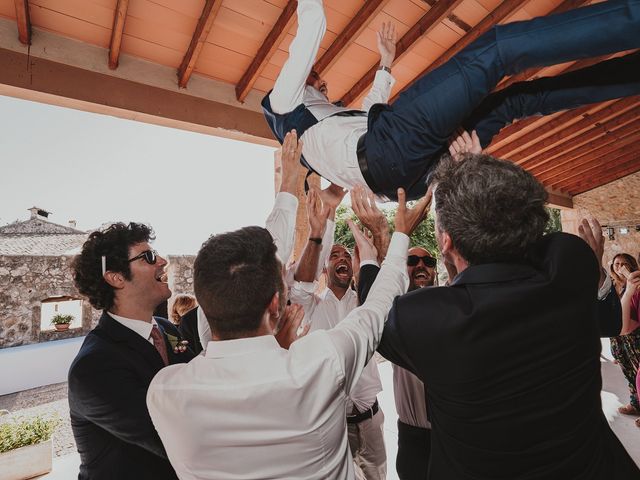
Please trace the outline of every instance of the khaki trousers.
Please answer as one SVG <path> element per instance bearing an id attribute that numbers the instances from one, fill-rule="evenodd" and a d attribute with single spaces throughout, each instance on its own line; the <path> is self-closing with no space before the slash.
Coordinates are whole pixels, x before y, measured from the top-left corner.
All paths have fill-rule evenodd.
<path id="1" fill-rule="evenodd" d="M 386 453 L 384 439 L 384 414 L 380 408 L 377 413 L 371 418 L 363 421 L 357 424 L 347 424 L 348 438 L 350 449 L 356 465 L 356 478 L 359 480 L 385 480 L 387 470 Z"/>

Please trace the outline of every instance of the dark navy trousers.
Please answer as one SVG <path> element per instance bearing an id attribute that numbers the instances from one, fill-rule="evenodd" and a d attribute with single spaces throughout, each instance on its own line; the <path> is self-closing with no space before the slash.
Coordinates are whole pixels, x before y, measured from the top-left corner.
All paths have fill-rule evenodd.
<path id="1" fill-rule="evenodd" d="M 458 127 L 477 128 L 484 146 L 501 127 L 516 119 L 640 93 L 639 82 L 619 79 L 638 58 L 632 57 L 613 65 L 621 68 L 621 74 L 616 74 L 616 80 L 607 81 L 601 70 L 591 69 L 591 80 L 578 74 L 570 75 L 561 80 L 547 79 L 515 85 L 500 94 L 488 95 L 504 76 L 516 74 L 529 68 L 546 66 L 640 47 L 640 0 L 614 0 L 555 15 L 495 26 L 444 64 L 421 78 L 403 93 L 393 105 L 374 105 L 369 114 L 369 127 L 365 139 L 366 156 L 370 174 L 377 187 L 376 192 L 395 200 L 397 187 L 404 187 L 410 199 L 419 198 L 426 190 L 426 181 L 441 155 L 446 152 L 449 139 Z"/>

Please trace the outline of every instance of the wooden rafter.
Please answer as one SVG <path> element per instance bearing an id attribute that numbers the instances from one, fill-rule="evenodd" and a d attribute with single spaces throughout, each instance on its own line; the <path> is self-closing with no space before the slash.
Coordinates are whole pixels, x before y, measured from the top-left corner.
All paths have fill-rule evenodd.
<path id="1" fill-rule="evenodd" d="M 197 24 L 189 46 L 180 66 L 177 73 L 179 87 L 185 88 L 187 85 L 201 51 L 211 29 L 216 16 L 222 4 L 222 0 L 206 0 L 200 17 Z"/>
<path id="2" fill-rule="evenodd" d="M 433 62 L 424 70 L 410 82 L 397 94 L 391 99 L 390 103 L 394 102 L 400 94 L 425 75 L 447 62 L 457 53 L 473 42 L 492 27 L 503 20 L 518 9 L 523 4 L 529 0 L 505 0 L 464 36 Z"/>
<path id="3" fill-rule="evenodd" d="M 601 140 L 602 145 L 591 152 L 576 158 L 561 165 L 563 170 L 550 171 L 543 175 L 536 175 L 539 179 L 552 185 L 560 184 L 571 178 L 581 174 L 585 171 L 603 165 L 603 159 L 618 157 L 631 151 L 638 150 L 637 139 L 633 132 L 629 133 L 625 135 L 621 134 L 612 134 Z"/>
<path id="4" fill-rule="evenodd" d="M 31 44 L 31 25 L 29 13 L 29 7 L 28 0 L 14 0 L 15 6 L 17 27 L 18 27 L 19 40 L 22 44 L 29 45 Z"/>
<path id="5" fill-rule="evenodd" d="M 340 57 L 344 53 L 346 49 L 360 34 L 383 8 L 387 4 L 389 0 L 370 0 L 365 2 L 363 6 L 349 23 L 336 38 L 331 45 L 313 67 L 315 71 L 321 74 L 330 68 Z"/>
<path id="6" fill-rule="evenodd" d="M 451 13 L 452 10 L 457 7 L 462 0 L 440 0 L 428 11 L 421 18 L 396 44 L 396 57 L 393 63 L 397 63 L 418 40 L 429 32 Z M 372 83 L 378 68 L 377 63 L 369 69 L 341 99 L 344 105 L 349 105 L 364 92 L 367 87 Z"/>
<path id="7" fill-rule="evenodd" d="M 290 0 L 287 4 L 251 63 L 236 86 L 236 96 L 239 102 L 244 100 L 262 71 L 280 44 L 287 34 L 295 19 L 295 14 L 298 2 L 295 0 Z"/>
<path id="8" fill-rule="evenodd" d="M 108 64 L 110 69 L 117 69 L 119 62 L 119 58 L 121 47 L 122 39 L 129 1 L 130 0 L 118 0 L 115 12 L 110 42 L 109 55 L 109 59 Z"/>
<path id="9" fill-rule="evenodd" d="M 612 136 L 606 135 L 610 132 L 615 132 L 616 135 L 625 135 L 626 130 L 630 128 L 630 124 L 640 117 L 640 107 L 637 106 L 623 114 L 593 128 L 585 133 L 557 145 L 551 149 L 545 151 L 537 155 L 535 159 L 535 167 L 527 166 L 528 170 L 535 175 L 542 175 L 549 171 L 570 165 L 570 161 L 575 158 L 593 151 L 603 145 L 603 142 L 614 141 Z"/>
<path id="10" fill-rule="evenodd" d="M 636 146 L 630 146 L 622 151 L 618 151 L 609 156 L 601 158 L 601 162 L 594 167 L 581 171 L 573 177 L 558 184 L 564 191 L 575 191 L 579 190 L 584 191 L 606 184 L 628 174 L 640 171 L 640 162 L 637 157 L 640 155 L 640 147 Z"/>
<path id="11" fill-rule="evenodd" d="M 574 184 L 567 188 L 571 190 L 576 195 L 605 185 L 640 171 L 640 164 L 638 164 L 637 157 L 640 153 L 640 152 L 635 152 L 630 156 L 632 160 L 610 171 L 607 175 L 603 177 L 593 174 L 589 177 L 592 179 L 583 182 Z"/>
<path id="12" fill-rule="evenodd" d="M 529 167 L 531 163 L 540 164 L 538 156 L 541 152 L 584 131 L 591 128 L 595 125 L 618 115 L 631 107 L 634 102 L 624 98 L 609 105 L 603 104 L 585 106 L 579 110 L 588 109 L 580 112 L 570 110 L 543 125 L 535 129 L 495 152 L 494 155 L 503 158 L 508 158 L 518 164 Z M 512 151 L 532 141 L 536 142 L 515 153 L 506 154 L 504 150 Z M 563 127 L 556 132 L 545 137 L 546 133 L 559 128 Z M 528 158 L 532 161 L 527 162 Z"/>

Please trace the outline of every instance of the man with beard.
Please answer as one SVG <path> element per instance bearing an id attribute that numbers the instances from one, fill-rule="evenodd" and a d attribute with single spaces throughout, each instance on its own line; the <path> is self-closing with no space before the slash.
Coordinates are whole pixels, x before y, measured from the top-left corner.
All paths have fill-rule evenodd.
<path id="1" fill-rule="evenodd" d="M 427 417 L 424 385 L 417 377 L 407 370 L 393 364 L 393 378 L 394 396 L 398 418 L 398 448 L 396 460 L 396 471 L 401 480 L 409 479 L 413 480 L 426 479 L 430 457 L 431 443 L 431 425 Z M 375 204 L 373 194 L 365 191 L 362 187 L 356 187 L 352 193 L 352 207 L 363 223 L 372 233 L 376 244 L 388 244 L 389 230 L 384 216 Z M 433 286 L 437 275 L 435 258 L 423 247 L 413 247 L 408 250 L 407 269 L 409 280 L 409 292 L 425 287 Z M 366 300 L 369 290 L 376 278 L 380 269 L 378 265 L 368 264 L 361 267 L 358 285 L 358 296 L 361 303 Z"/>
<path id="2" fill-rule="evenodd" d="M 431 437 L 431 425 L 427 417 L 426 410 L 425 389 L 424 385 L 417 377 L 407 370 L 393 364 L 393 378 L 394 396 L 398 418 L 398 447 L 396 461 L 397 474 L 401 480 L 410 479 L 426 479 L 430 457 Z M 436 276 L 436 261 L 427 250 L 421 247 L 413 247 L 408 251 L 407 270 L 410 282 L 409 291 L 417 290 L 421 288 L 434 285 Z M 366 300 L 367 294 L 379 271 L 378 265 L 369 264 L 362 267 L 358 287 L 359 297 L 362 301 Z"/>
<path id="3" fill-rule="evenodd" d="M 352 256 L 344 245 L 333 245 L 322 270 L 326 275 L 328 287 L 319 294 L 315 294 L 317 287 L 316 279 L 322 250 L 322 238 L 326 239 L 327 219 L 331 212 L 323 205 L 315 189 L 310 189 L 307 204 L 310 228 L 310 238 L 296 268 L 295 281 L 290 293 L 291 302 L 303 306 L 305 313 L 305 322 L 310 326 L 310 330 L 331 330 L 359 305 L 356 292 L 350 288 L 353 276 Z M 383 389 L 376 362 L 371 360 L 364 369 L 360 378 L 349 394 L 347 405 L 347 425 L 349 446 L 355 462 L 366 479 L 384 479 L 386 475 L 386 455 L 383 432 L 384 415 L 377 402 L 377 394 Z M 362 479 L 358 471 L 357 476 Z"/>

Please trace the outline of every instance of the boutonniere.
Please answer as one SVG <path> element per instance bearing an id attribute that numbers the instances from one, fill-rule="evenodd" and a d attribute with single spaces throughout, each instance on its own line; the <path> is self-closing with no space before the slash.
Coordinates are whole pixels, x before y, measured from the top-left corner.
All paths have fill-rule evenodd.
<path id="1" fill-rule="evenodd" d="M 188 347 L 188 340 L 182 340 L 178 337 L 167 334 L 167 338 L 172 348 L 174 353 L 182 353 L 186 351 Z"/>

